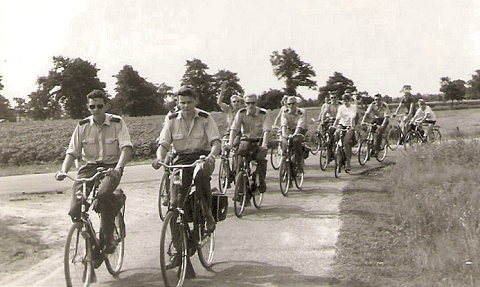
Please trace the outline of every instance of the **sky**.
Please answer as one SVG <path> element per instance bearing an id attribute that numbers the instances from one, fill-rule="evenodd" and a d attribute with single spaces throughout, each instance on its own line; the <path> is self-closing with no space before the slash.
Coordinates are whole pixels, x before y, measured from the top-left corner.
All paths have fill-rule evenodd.
<path id="1" fill-rule="evenodd" d="M 4 87 L 0 94 L 10 100 L 16 97 L 24 98 L 37 89 L 36 80 L 39 76 L 46 76 L 53 67 L 52 57 L 61 55 L 72 59 L 80 58 L 96 65 L 100 80 L 107 83 L 107 91 L 114 96 L 115 77 L 124 65 L 129 65 L 148 81 L 157 84 L 165 83 L 178 90 L 187 60 L 199 59 L 209 67 L 208 73 L 213 74 L 223 69 L 236 73 L 246 93 L 256 93 L 284 87 L 284 82 L 273 75 L 270 59 L 271 52 L 289 48 L 294 49 L 303 61 L 312 65 L 318 86 L 324 86 L 329 77 L 337 71 L 352 80 L 359 91 L 398 97 L 404 84 L 412 85 L 412 93 L 439 93 L 441 76 L 468 81 L 480 66 L 480 1 L 476 0 L 337 0 L 215 0 L 195 1 L 135 0 L 0 0 L 0 73 Z M 306 98 L 316 98 L 318 92 L 299 87 L 298 92 Z"/>

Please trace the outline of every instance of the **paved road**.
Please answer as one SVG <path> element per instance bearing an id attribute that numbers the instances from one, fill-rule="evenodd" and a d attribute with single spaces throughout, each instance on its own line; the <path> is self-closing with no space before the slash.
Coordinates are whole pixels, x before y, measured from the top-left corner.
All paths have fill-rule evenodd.
<path id="1" fill-rule="evenodd" d="M 243 219 L 236 218 L 233 212 L 233 203 L 229 201 L 229 210 L 227 219 L 217 225 L 214 265 L 212 270 L 204 270 L 196 257 L 192 260 L 198 277 L 187 281 L 184 286 L 328 286 L 332 279 L 332 267 L 335 245 L 341 223 L 339 217 L 339 204 L 342 198 L 342 189 L 352 180 L 359 177 L 361 172 L 381 165 L 375 160 L 368 162 L 365 168 L 353 163 L 353 171 L 350 175 L 342 174 L 340 178 L 335 178 L 331 165 L 325 173 L 318 168 L 318 156 L 310 156 L 307 162 L 306 176 L 303 190 L 299 191 L 294 188 L 287 197 L 282 196 L 278 187 L 278 172 L 269 167 L 267 174 L 267 192 L 264 198 L 264 206 L 258 210 L 253 207 L 246 207 Z M 102 265 L 97 271 L 98 282 L 93 286 L 163 286 L 159 265 L 159 242 L 161 223 L 159 219 L 156 206 L 159 171 L 154 171 L 149 165 L 143 166 L 128 166 L 121 186 L 127 191 L 127 232 L 125 261 L 122 272 L 117 278 L 111 277 Z M 48 259 L 24 272 L 0 279 L 0 286 L 60 286 L 65 285 L 62 266 L 62 250 L 58 249 Z M 59 183 L 55 181 L 52 174 L 4 178 L 0 178 L 0 193 L 9 193 L 56 190 L 70 188 L 70 182 Z M 68 229 L 68 219 L 64 218 L 65 224 L 65 236 Z M 217 181 L 215 176 L 212 182 L 215 187 Z M 387 162 L 392 160 L 392 155 L 388 155 Z M 233 191 L 229 190 L 230 198 Z"/>

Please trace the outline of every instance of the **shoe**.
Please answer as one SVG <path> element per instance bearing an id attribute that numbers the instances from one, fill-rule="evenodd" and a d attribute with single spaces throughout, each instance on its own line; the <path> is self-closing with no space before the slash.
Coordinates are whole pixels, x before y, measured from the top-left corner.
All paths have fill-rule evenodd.
<path id="1" fill-rule="evenodd" d="M 351 169 L 350 161 L 347 161 L 345 165 L 345 172 L 347 172 L 348 173 Z"/>
<path id="2" fill-rule="evenodd" d="M 245 206 L 248 207 L 246 206 L 251 206 L 251 204 L 250 200 L 249 200 L 245 202 Z"/>
<path id="3" fill-rule="evenodd" d="M 206 217 L 206 231 L 207 233 L 211 233 L 215 230 L 216 224 L 215 219 L 211 215 Z"/>
<path id="4" fill-rule="evenodd" d="M 106 239 L 105 248 L 104 246 L 103 254 L 110 254 L 114 253 L 115 250 L 117 246 L 117 244 L 113 237 L 113 235 L 110 239 Z"/>
<path id="5" fill-rule="evenodd" d="M 175 254 L 166 265 L 165 267 L 167 270 L 172 269 L 181 265 L 181 258 L 180 254 Z"/>

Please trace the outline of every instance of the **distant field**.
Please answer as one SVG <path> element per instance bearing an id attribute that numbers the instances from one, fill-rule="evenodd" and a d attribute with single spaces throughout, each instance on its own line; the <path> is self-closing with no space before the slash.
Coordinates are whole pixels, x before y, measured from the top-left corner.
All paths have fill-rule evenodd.
<path id="1" fill-rule="evenodd" d="M 54 121 L 31 121 L 15 123 L 0 123 L 0 166 L 17 166 L 50 163 L 59 163 L 63 160 L 70 137 L 78 121 L 74 120 L 58 120 Z M 129 117 L 124 118 L 128 126 L 135 149 L 133 160 L 140 161 L 153 158 L 155 151 L 155 140 L 158 136 L 165 116 L 138 117 L 137 118 Z M 480 134 L 480 108 L 473 109 L 443 110 L 435 111 L 438 119 L 437 124 L 441 126 L 441 131 L 444 138 L 461 135 L 470 136 Z M 212 115 L 215 119 L 222 134 L 226 131 L 225 115 L 214 111 Z M 307 119 L 309 123 L 309 130 L 315 129 L 317 125 L 309 122 L 310 118 L 317 118 L 321 108 L 307 108 Z M 272 122 L 278 114 L 278 110 L 272 110 L 271 115 Z"/>

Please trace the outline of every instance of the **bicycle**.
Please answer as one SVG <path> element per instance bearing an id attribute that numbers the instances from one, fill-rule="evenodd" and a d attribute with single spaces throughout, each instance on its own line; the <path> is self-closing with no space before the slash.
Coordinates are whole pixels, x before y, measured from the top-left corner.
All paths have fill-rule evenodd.
<path id="1" fill-rule="evenodd" d="M 378 126 L 375 122 L 374 124 L 365 124 L 368 125 L 366 137 L 361 140 L 359 145 L 358 160 L 361 166 L 365 165 L 367 161 L 371 158 L 374 153 L 374 149 L 375 145 L 374 144 Z M 376 152 L 375 157 L 378 162 L 383 162 L 386 157 L 388 149 L 387 148 L 388 145 L 386 137 L 384 132 L 381 139 L 380 149 Z"/>
<path id="2" fill-rule="evenodd" d="M 232 174 L 234 172 L 236 164 L 236 148 L 233 147 L 229 149 L 225 149 L 225 145 L 228 141 L 228 138 L 222 139 L 223 145 L 219 169 L 218 183 L 219 189 L 222 194 L 225 194 L 227 190 L 235 180 Z M 231 157 L 231 162 L 229 161 Z"/>
<path id="3" fill-rule="evenodd" d="M 236 177 L 235 181 L 236 183 L 234 194 L 234 207 L 235 215 L 240 218 L 242 215 L 247 202 L 249 202 L 250 198 L 254 198 L 253 199 L 254 206 L 258 209 L 260 209 L 263 201 L 263 193 L 259 192 L 259 182 L 260 184 L 259 176 L 257 172 L 257 162 L 249 156 L 244 156 L 238 155 L 238 162 L 240 163 Z M 241 139 L 244 140 L 249 140 L 247 139 Z"/>
<path id="4" fill-rule="evenodd" d="M 423 122 L 415 122 L 409 132 L 405 135 L 405 139 L 404 148 L 407 149 L 407 146 L 414 147 L 425 143 L 439 141 L 437 142 L 441 142 L 441 136 L 440 127 L 436 125 L 434 126 L 433 127 L 431 135 L 425 136 L 427 137 L 424 136 L 425 132 L 422 126 Z"/>
<path id="5" fill-rule="evenodd" d="M 398 119 L 396 124 L 392 124 L 387 134 L 387 144 L 390 150 L 396 150 L 401 143 L 402 145 L 405 138 L 404 129 L 405 121 L 404 123 L 405 117 L 403 116 L 399 119 Z M 393 114 L 393 118 L 399 117 L 400 116 L 394 115 Z"/>
<path id="6" fill-rule="evenodd" d="M 334 168 L 335 177 L 338 178 L 340 173 L 341 173 L 341 168 L 344 167 L 345 172 L 348 173 L 350 172 L 346 169 L 346 157 L 345 150 L 344 139 L 346 132 L 352 127 L 348 127 L 344 128 L 338 128 L 336 129 L 340 132 L 339 134 L 339 138 L 335 143 L 334 151 L 334 155 L 335 169 Z"/>
<path id="7" fill-rule="evenodd" d="M 67 286 L 88 286 L 92 283 L 96 282 L 95 270 L 104 262 L 109 273 L 114 276 L 119 274 L 124 260 L 124 252 L 126 229 L 124 218 L 125 212 L 125 197 L 123 192 L 120 188 L 115 191 L 115 198 L 121 199 L 121 205 L 114 221 L 114 239 L 117 245 L 113 254 L 103 254 L 102 249 L 103 243 L 95 229 L 88 212 L 91 206 L 94 211 L 96 207 L 98 187 L 102 178 L 109 172 L 109 169 L 99 168 L 94 176 L 87 178 L 74 178 L 66 174 L 66 177 L 76 182 L 82 182 L 82 189 L 75 194 L 80 201 L 81 211 L 81 220 L 73 223 L 68 233 L 64 253 L 64 272 Z M 92 189 L 89 193 L 88 182 L 94 182 Z"/>
<path id="8" fill-rule="evenodd" d="M 280 166 L 283 152 L 282 149 L 281 130 L 278 130 L 276 134 L 276 141 L 275 146 L 271 149 L 270 154 L 270 161 L 271 165 L 274 170 L 278 170 Z"/>
<path id="9" fill-rule="evenodd" d="M 291 149 L 293 138 L 292 136 L 287 136 L 286 139 L 287 141 L 285 154 L 282 158 L 282 161 L 279 170 L 279 178 L 280 188 L 282 195 L 287 196 L 290 188 L 293 186 L 293 181 L 295 181 L 295 184 L 298 189 L 301 189 L 303 184 L 304 178 L 304 172 L 300 173 L 298 172 L 298 168 L 295 163 L 296 159 Z"/>
<path id="10" fill-rule="evenodd" d="M 215 241 L 215 231 L 208 233 L 206 230 L 206 220 L 203 215 L 202 208 L 200 201 L 195 192 L 196 188 L 194 182 L 196 176 L 205 161 L 206 156 L 202 156 L 191 164 L 178 164 L 170 165 L 160 162 L 161 165 L 170 171 L 171 175 L 172 187 L 181 189 L 183 172 L 184 168 L 194 168 L 192 179 L 186 196 L 182 203 L 177 207 L 169 209 L 165 217 L 161 231 L 160 246 L 160 263 L 162 276 L 165 286 L 174 286 L 178 287 L 182 286 L 186 278 L 187 266 L 190 263 L 188 259 L 197 252 L 201 264 L 206 268 L 210 268 L 213 262 Z M 212 205 L 212 209 L 214 217 L 217 222 L 225 219 L 228 206 L 228 201 L 225 194 L 212 194 L 214 203 Z"/>

